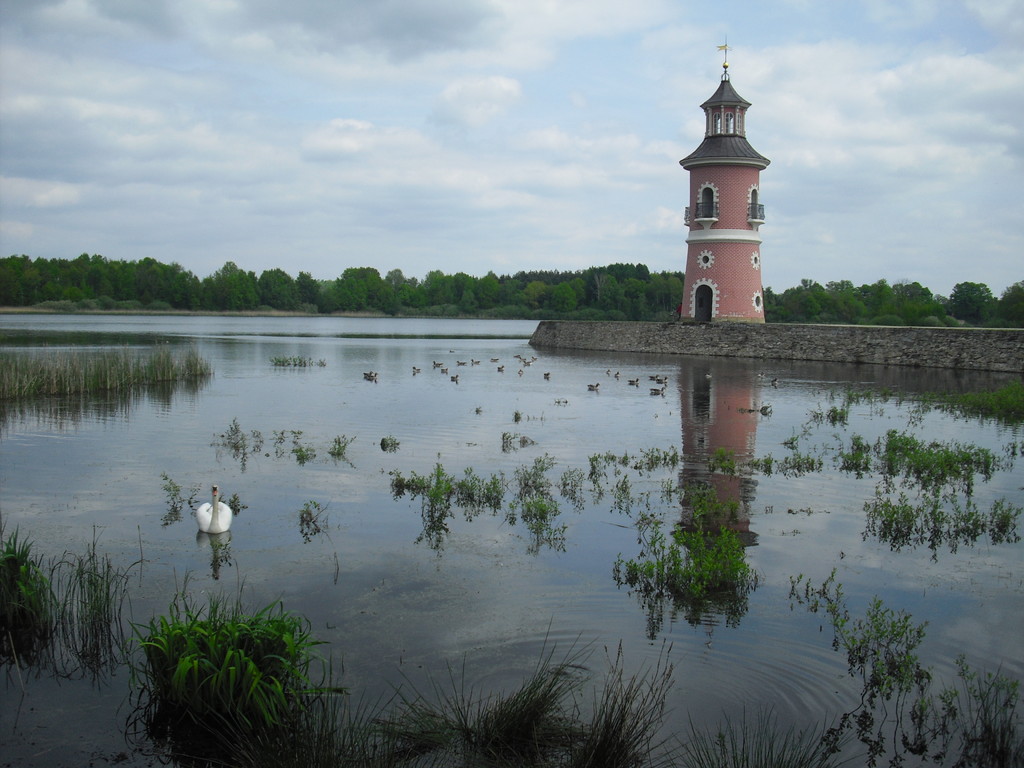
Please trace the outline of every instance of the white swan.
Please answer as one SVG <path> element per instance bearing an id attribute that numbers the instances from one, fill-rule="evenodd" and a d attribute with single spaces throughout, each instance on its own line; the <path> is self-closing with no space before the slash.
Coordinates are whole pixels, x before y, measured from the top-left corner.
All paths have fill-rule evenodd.
<path id="1" fill-rule="evenodd" d="M 229 530 L 232 520 L 232 512 L 230 507 L 219 500 L 219 488 L 215 484 L 212 488 L 212 503 L 204 503 L 195 511 L 200 531 L 211 534 L 223 533 Z"/>

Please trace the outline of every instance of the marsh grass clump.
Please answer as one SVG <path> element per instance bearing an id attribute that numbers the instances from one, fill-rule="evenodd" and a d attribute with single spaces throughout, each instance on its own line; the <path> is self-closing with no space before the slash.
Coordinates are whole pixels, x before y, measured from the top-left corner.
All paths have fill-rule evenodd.
<path id="1" fill-rule="evenodd" d="M 361 700 L 353 702 L 346 697 L 314 693 L 306 694 L 291 727 L 248 732 L 234 739 L 231 764 L 254 768 L 338 768 L 342 766 L 364 766 L 368 768 L 411 768 L 416 765 L 415 758 L 382 724 L 387 721 L 388 714 L 383 703 Z"/>
<path id="2" fill-rule="evenodd" d="M 0 400 L 83 394 L 99 392 L 128 393 L 149 385 L 207 378 L 212 374 L 212 366 L 192 347 L 178 354 L 163 344 L 147 352 L 124 349 L 93 352 L 65 351 L 34 355 L 0 353 Z"/>
<path id="3" fill-rule="evenodd" d="M 716 472 L 732 476 L 737 475 L 737 466 L 735 454 L 733 450 L 726 448 L 718 447 L 708 459 L 708 469 L 712 472 Z"/>
<path id="4" fill-rule="evenodd" d="M 301 708 L 304 693 L 313 690 L 336 691 L 311 677 L 311 649 L 319 644 L 311 635 L 307 620 L 284 612 L 277 602 L 251 614 L 239 604 L 212 598 L 206 608 L 196 608 L 183 596 L 171 603 L 168 615 L 153 618 L 148 624 L 135 625 L 135 637 L 143 658 L 133 666 L 133 681 L 146 701 L 143 718 L 150 731 L 195 730 L 206 735 L 243 734 L 289 726 Z"/>
<path id="5" fill-rule="evenodd" d="M 577 511 L 581 511 L 585 504 L 585 498 L 583 492 L 585 477 L 583 470 L 579 468 L 569 468 L 564 471 L 559 479 L 558 486 L 561 496 L 568 501 Z"/>
<path id="6" fill-rule="evenodd" d="M 548 650 L 532 673 L 517 690 L 483 696 L 467 683 L 465 669 L 458 674 L 449 666 L 447 687 L 435 681 L 428 696 L 413 688 L 407 691 L 400 690 L 397 709 L 384 724 L 386 730 L 410 755 L 461 756 L 464 764 L 511 765 L 539 765 L 542 758 L 549 759 L 570 745 L 573 732 L 572 701 L 584 681 L 582 658 L 577 652 L 555 662 Z"/>
<path id="7" fill-rule="evenodd" d="M 21 537 L 17 528 L 10 535 L 4 535 L 3 527 L 0 523 L 0 537 L 2 541 L 0 548 L 0 659 L 32 663 L 50 642 L 57 613 L 57 603 L 50 579 L 46 575 L 41 562 L 32 552 L 32 542 Z"/>
<path id="8" fill-rule="evenodd" d="M 626 676 L 621 643 L 600 691 L 595 696 L 589 721 L 582 727 L 566 764 L 572 768 L 617 768 L 621 766 L 643 766 L 647 768 L 668 768 L 677 764 L 667 740 L 660 740 L 655 736 L 665 718 L 665 701 L 673 680 L 674 666 L 664 661 L 669 648 L 664 648 L 656 667 L 648 673 Z"/>
<path id="9" fill-rule="evenodd" d="M 389 453 L 393 453 L 398 451 L 400 443 L 394 436 L 388 435 L 380 439 L 380 447 L 383 452 Z"/>
<path id="10" fill-rule="evenodd" d="M 825 410 L 818 408 L 810 412 L 810 422 L 816 424 L 827 423 L 832 426 L 846 426 L 849 420 L 850 402 L 845 402 L 839 406 L 831 406 Z"/>
<path id="11" fill-rule="evenodd" d="M 70 655 L 75 667 L 96 676 L 104 670 L 114 669 L 125 660 L 127 645 L 123 621 L 123 609 L 128 596 L 128 580 L 131 567 L 124 569 L 115 566 L 109 555 L 99 555 L 95 537 L 83 556 L 67 552 L 52 570 L 60 605 L 57 628 L 63 650 Z"/>
<path id="12" fill-rule="evenodd" d="M 502 442 L 502 452 L 507 453 L 535 444 L 535 441 L 527 436 L 516 433 L 503 432 L 501 440 Z"/>
<path id="13" fill-rule="evenodd" d="M 751 722 L 744 710 L 738 723 L 729 720 L 713 729 L 699 730 L 691 724 L 689 738 L 683 746 L 680 765 L 684 768 L 828 768 L 843 764 L 824 740 L 825 730 L 812 728 L 799 731 L 793 727 L 783 729 L 778 723 L 777 716 L 770 710 L 760 712 Z"/>
<path id="14" fill-rule="evenodd" d="M 802 453 L 795 450 L 779 461 L 770 455 L 749 460 L 749 466 L 765 475 L 770 476 L 774 473 L 789 477 L 799 477 L 806 474 L 822 471 L 824 461 L 820 457 Z"/>
<path id="15" fill-rule="evenodd" d="M 649 766 L 656 768 L 672 765 L 663 744 L 655 735 L 663 720 L 665 699 L 671 683 L 672 667 L 660 664 L 654 672 L 626 677 L 621 651 L 600 692 L 595 695 L 589 720 L 582 712 L 581 694 L 590 677 L 586 664 L 590 652 L 573 650 L 560 661 L 547 649 L 532 674 L 515 690 L 483 696 L 465 681 L 465 669 L 457 675 L 449 666 L 447 686 L 434 682 L 428 694 L 400 690 L 397 710 L 384 721 L 385 732 L 410 760 L 409 765 L 564 766 L 571 768 L 615 768 Z"/>
<path id="16" fill-rule="evenodd" d="M 516 494 L 521 500 L 536 496 L 540 496 L 550 498 L 551 494 L 552 482 L 547 476 L 547 472 L 555 466 L 555 459 L 549 455 L 545 454 L 534 458 L 533 464 L 517 467 L 514 473 L 514 481 L 516 489 Z"/>
<path id="17" fill-rule="evenodd" d="M 468 520 L 484 510 L 489 510 L 493 515 L 499 511 L 503 503 L 506 486 L 504 475 L 500 472 L 492 475 L 486 479 L 477 475 L 471 467 L 467 467 L 464 471 L 464 477 L 454 482 L 455 501 L 464 511 Z"/>

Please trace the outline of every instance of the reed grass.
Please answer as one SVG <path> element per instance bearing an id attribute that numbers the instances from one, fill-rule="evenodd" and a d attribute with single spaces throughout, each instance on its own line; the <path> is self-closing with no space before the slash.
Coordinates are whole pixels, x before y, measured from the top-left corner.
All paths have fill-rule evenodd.
<path id="1" fill-rule="evenodd" d="M 384 724 L 387 731 L 402 747 L 407 754 L 441 753 L 448 756 L 463 755 L 466 765 L 537 765 L 557 751 L 564 752 L 571 744 L 575 729 L 572 704 L 585 679 L 582 653 L 574 650 L 561 661 L 554 661 L 552 649 L 547 649 L 532 674 L 515 690 L 509 693 L 482 696 L 467 683 L 465 668 L 458 675 L 450 666 L 448 670 L 449 687 L 432 680 L 430 694 L 424 695 L 414 686 L 407 691 L 400 690 L 397 709 Z"/>
<path id="2" fill-rule="evenodd" d="M 382 702 L 350 702 L 348 698 L 321 694 L 310 694 L 305 697 L 298 717 L 291 728 L 262 730 L 254 733 L 239 734 L 231 758 L 232 764 L 252 768 L 337 768 L 344 766 L 367 768 L 428 768 L 425 762 L 410 762 L 410 755 L 387 729 L 381 727 L 381 722 L 388 718 Z"/>
<path id="3" fill-rule="evenodd" d="M 0 353 L 0 400 L 14 400 L 102 392 L 126 393 L 148 385 L 208 377 L 213 373 L 210 364 L 192 347 L 180 355 L 163 345 L 145 353 L 127 349 L 103 350 L 95 352 L 75 351 L 58 351 L 43 355 Z"/>
<path id="4" fill-rule="evenodd" d="M 123 609 L 128 596 L 128 579 L 131 568 L 123 569 L 115 566 L 109 555 L 99 555 L 95 537 L 83 555 L 67 553 L 52 568 L 60 605 L 58 631 L 62 647 L 71 657 L 77 669 L 86 671 L 96 678 L 102 671 L 116 668 L 126 658 L 127 644 L 123 620 Z"/>
<path id="5" fill-rule="evenodd" d="M 738 723 L 728 721 L 712 730 L 699 730 L 691 724 L 689 741 L 683 747 L 680 768 L 829 768 L 843 763 L 822 740 L 823 731 L 812 729 L 798 730 L 791 728 L 784 730 L 779 727 L 776 716 L 769 709 L 750 721 L 745 712 Z"/>
<path id="6" fill-rule="evenodd" d="M 666 713 L 665 701 L 672 684 L 673 666 L 665 661 L 665 648 L 656 667 L 648 673 L 629 676 L 625 675 L 623 652 L 620 644 L 616 657 L 606 678 L 602 690 L 596 696 L 590 719 L 574 742 L 566 764 L 571 768 L 618 768 L 623 767 L 666 768 L 676 765 L 674 750 L 669 748 L 667 739 L 660 739 L 658 735 Z"/>

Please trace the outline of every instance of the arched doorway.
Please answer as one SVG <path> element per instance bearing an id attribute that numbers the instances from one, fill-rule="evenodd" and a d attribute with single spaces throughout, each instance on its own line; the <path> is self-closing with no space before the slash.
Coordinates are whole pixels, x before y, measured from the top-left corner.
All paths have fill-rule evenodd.
<path id="1" fill-rule="evenodd" d="M 707 285 L 701 285 L 696 288 L 694 299 L 694 316 L 697 321 L 707 322 L 712 319 L 713 290 Z"/>

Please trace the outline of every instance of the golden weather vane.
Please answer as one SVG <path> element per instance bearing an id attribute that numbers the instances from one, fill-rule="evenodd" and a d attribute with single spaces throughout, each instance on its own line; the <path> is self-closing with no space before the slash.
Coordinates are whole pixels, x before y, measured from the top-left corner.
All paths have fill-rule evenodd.
<path id="1" fill-rule="evenodd" d="M 727 78 L 729 65 L 728 60 L 728 51 L 731 49 L 727 42 L 727 35 L 724 44 L 716 46 L 718 50 L 723 52 L 723 79 Z"/>

